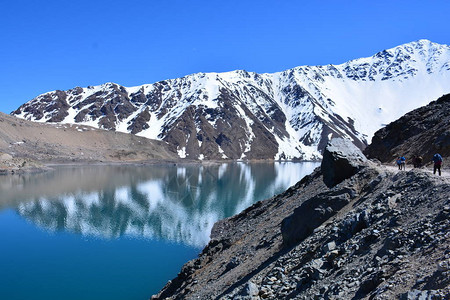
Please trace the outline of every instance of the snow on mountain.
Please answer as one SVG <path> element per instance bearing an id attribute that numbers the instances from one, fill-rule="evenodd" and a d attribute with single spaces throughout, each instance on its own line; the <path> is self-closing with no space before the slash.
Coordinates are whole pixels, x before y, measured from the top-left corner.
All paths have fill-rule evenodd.
<path id="1" fill-rule="evenodd" d="M 100 86 L 83 88 L 79 87 L 66 91 L 53 91 L 39 96 L 20 107 L 12 114 L 25 119 L 42 122 L 75 123 L 135 134 L 149 138 L 163 140 L 176 146 L 180 157 L 195 159 L 260 159 L 264 158 L 285 159 L 317 159 L 321 157 L 321 152 L 330 138 L 338 136 L 350 139 L 359 147 L 365 147 L 375 131 L 406 113 L 450 92 L 450 47 L 425 40 L 420 40 L 379 52 L 372 57 L 356 59 L 340 65 L 312 66 L 302 66 L 272 74 L 258 74 L 241 70 L 223 73 L 201 73 L 141 86 L 127 88 L 114 83 L 107 83 Z"/>

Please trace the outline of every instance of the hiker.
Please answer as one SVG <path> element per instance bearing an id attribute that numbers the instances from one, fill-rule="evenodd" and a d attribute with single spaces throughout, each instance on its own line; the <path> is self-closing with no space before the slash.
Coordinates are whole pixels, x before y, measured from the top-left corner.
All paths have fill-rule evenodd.
<path id="1" fill-rule="evenodd" d="M 396 161 L 397 164 L 399 168 L 399 170 L 403 170 L 401 169 L 405 170 L 406 158 L 403 156 L 399 157 L 398 157 Z"/>
<path id="2" fill-rule="evenodd" d="M 399 170 L 401 170 L 401 157 L 398 157 L 396 161 L 396 163 L 398 166 Z"/>
<path id="3" fill-rule="evenodd" d="M 413 158 L 413 162 L 414 168 L 419 168 L 421 167 L 423 162 L 423 158 L 420 156 L 415 155 Z"/>
<path id="4" fill-rule="evenodd" d="M 441 169 L 442 161 L 443 161 L 442 157 L 439 153 L 435 153 L 437 154 L 434 154 L 433 159 L 432 159 L 434 163 L 433 174 L 436 174 L 436 170 L 438 170 L 439 176 L 441 176 Z"/>
<path id="5" fill-rule="evenodd" d="M 400 159 L 401 163 L 400 164 L 400 170 L 403 170 L 401 169 L 405 170 L 406 168 L 405 169 L 406 163 L 406 158 L 403 156 L 401 156 Z"/>
<path id="6" fill-rule="evenodd" d="M 401 170 L 401 157 L 399 156 L 396 161 L 396 163 L 398 167 L 399 170 Z"/>

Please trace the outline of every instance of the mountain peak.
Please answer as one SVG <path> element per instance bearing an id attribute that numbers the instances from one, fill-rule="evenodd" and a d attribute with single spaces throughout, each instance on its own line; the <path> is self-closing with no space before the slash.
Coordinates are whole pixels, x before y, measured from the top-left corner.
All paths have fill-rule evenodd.
<path id="1" fill-rule="evenodd" d="M 393 48 L 386 50 L 391 53 L 396 53 L 405 52 L 409 54 L 418 54 L 422 56 L 432 56 L 436 54 L 436 51 L 440 53 L 444 51 L 450 51 L 450 46 L 443 44 L 434 43 L 429 40 L 425 39 L 419 39 L 419 40 L 408 43 L 403 44 Z"/>
<path id="2" fill-rule="evenodd" d="M 449 46 L 445 44 L 441 44 L 433 42 L 427 39 L 421 39 L 414 41 L 408 44 L 414 44 L 418 46 L 427 46 L 431 48 L 431 47 L 440 48 L 444 47 L 448 47 Z"/>
<path id="3" fill-rule="evenodd" d="M 175 146 L 180 156 L 193 159 L 320 159 L 322 151 L 330 138 L 342 137 L 350 140 L 363 149 L 375 131 L 409 111 L 426 104 L 433 99 L 450 92 L 450 47 L 425 40 L 419 40 L 379 52 L 371 57 L 356 59 L 340 65 L 312 66 L 303 66 L 272 74 L 260 74 L 243 70 L 237 70 L 221 73 L 198 73 L 179 78 L 129 88 L 110 82 L 99 86 L 52 92 L 41 95 L 23 105 L 12 114 L 33 121 L 83 124 L 105 129 L 131 133 L 149 138 L 163 140 Z"/>

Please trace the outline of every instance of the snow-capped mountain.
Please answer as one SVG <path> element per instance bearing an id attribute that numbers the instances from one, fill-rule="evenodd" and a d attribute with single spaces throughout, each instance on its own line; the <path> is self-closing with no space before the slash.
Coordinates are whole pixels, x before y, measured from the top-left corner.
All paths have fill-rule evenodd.
<path id="1" fill-rule="evenodd" d="M 372 57 L 356 59 L 340 65 L 312 66 L 302 66 L 272 74 L 259 74 L 240 70 L 226 73 L 199 73 L 175 79 L 134 87 L 124 87 L 114 83 L 107 83 L 100 86 L 83 88 L 79 87 L 66 91 L 54 91 L 43 94 L 23 105 L 11 114 L 33 121 L 83 124 L 105 129 L 131 133 L 150 138 L 163 140 L 176 146 L 180 157 L 195 159 L 256 159 L 263 158 L 286 159 L 316 159 L 321 157 L 321 151 L 331 137 L 346 137 L 362 148 L 369 142 L 374 132 L 409 111 L 426 104 L 442 95 L 450 92 L 450 47 L 425 40 L 420 40 L 379 52 Z"/>

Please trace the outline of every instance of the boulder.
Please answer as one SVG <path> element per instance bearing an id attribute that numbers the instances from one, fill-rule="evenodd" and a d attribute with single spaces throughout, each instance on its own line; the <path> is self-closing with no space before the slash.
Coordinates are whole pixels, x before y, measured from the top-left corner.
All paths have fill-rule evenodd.
<path id="1" fill-rule="evenodd" d="M 438 300 L 443 299 L 447 299 L 446 295 L 442 294 L 440 291 L 434 290 L 423 290 L 425 291 L 415 289 L 401 295 L 400 299 L 403 300 L 422 300 L 434 299 Z"/>
<path id="2" fill-rule="evenodd" d="M 321 165 L 321 169 L 323 176 L 324 183 L 329 187 L 332 187 L 357 173 L 361 166 L 367 162 L 367 158 L 363 154 L 360 149 L 355 146 L 351 141 L 340 138 L 335 138 L 328 142 L 323 154 L 323 159 Z"/>
<path id="3" fill-rule="evenodd" d="M 13 157 L 9 154 L 0 152 L 0 160 L 3 161 L 7 161 L 12 160 Z"/>
<path id="4" fill-rule="evenodd" d="M 290 247 L 300 242 L 310 235 L 314 230 L 335 214 L 343 207 L 349 203 L 351 199 L 355 197 L 356 192 L 348 188 L 344 188 L 336 191 L 330 191 L 322 193 L 311 198 L 306 201 L 294 210 L 293 214 L 283 219 L 281 226 L 281 231 L 284 245 Z"/>

